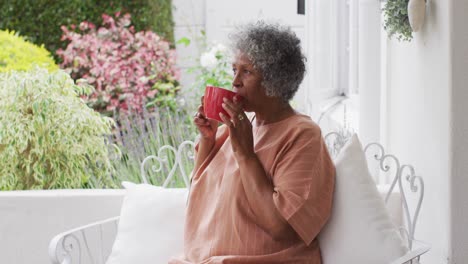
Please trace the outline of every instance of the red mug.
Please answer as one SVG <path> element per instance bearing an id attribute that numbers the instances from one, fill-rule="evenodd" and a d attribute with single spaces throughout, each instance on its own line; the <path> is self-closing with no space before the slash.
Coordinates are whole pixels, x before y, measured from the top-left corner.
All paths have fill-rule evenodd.
<path id="1" fill-rule="evenodd" d="M 222 106 L 223 98 L 228 98 L 226 99 L 232 100 L 236 94 L 235 92 L 222 88 L 213 86 L 206 86 L 204 98 L 204 111 L 206 118 L 213 119 L 218 121 L 223 122 L 218 114 L 222 113 L 229 118 L 230 115 L 226 112 Z"/>

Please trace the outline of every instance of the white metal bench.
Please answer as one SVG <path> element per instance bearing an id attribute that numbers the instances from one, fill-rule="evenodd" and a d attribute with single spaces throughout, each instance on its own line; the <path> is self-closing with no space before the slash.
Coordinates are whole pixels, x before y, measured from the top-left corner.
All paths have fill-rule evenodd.
<path id="1" fill-rule="evenodd" d="M 414 236 L 419 213 L 424 195 L 424 184 L 423 179 L 415 174 L 414 168 L 410 165 L 404 165 L 393 155 L 386 154 L 381 144 L 371 143 L 364 148 L 369 164 L 373 161 L 376 165 L 377 171 L 374 175 L 377 183 L 381 182 L 384 177 L 386 182 L 390 182 L 390 187 L 385 197 L 386 204 L 395 187 L 400 191 L 403 210 L 403 216 L 401 229 L 404 236 L 408 241 L 410 252 L 391 263 L 397 264 L 419 263 L 420 256 L 431 248 L 425 243 L 416 240 Z M 119 216 L 89 224 L 57 234 L 49 243 L 49 256 L 52 264 L 83 263 L 104 264 L 110 252 L 117 233 Z M 141 168 L 141 174 L 142 182 L 149 183 L 146 176 L 147 166 L 151 165 L 151 171 L 161 171 L 164 167 L 169 168 L 167 176 L 162 186 L 167 188 L 173 180 L 178 169 L 185 186 L 189 186 L 189 179 L 184 168 L 188 162 L 193 162 L 193 154 L 194 142 L 185 140 L 177 149 L 172 146 L 163 146 L 158 152 L 158 156 L 149 156 L 142 161 Z M 344 145 L 348 137 L 341 133 L 332 132 L 325 136 L 330 155 L 335 156 Z M 168 156 L 175 157 L 174 162 L 170 164 Z M 411 193 L 413 199 L 407 199 Z M 151 160 L 154 164 L 148 164 Z"/>

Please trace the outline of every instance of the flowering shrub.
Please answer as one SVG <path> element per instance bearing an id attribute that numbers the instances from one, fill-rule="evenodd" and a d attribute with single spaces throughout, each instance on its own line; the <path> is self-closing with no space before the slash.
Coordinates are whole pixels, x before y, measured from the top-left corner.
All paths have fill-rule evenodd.
<path id="1" fill-rule="evenodd" d="M 109 135 L 114 122 L 111 118 L 104 117 L 90 108 L 78 97 L 81 93 L 90 92 L 89 86 L 77 86 L 67 73 L 59 70 L 51 73 L 44 69 L 35 68 L 29 71 L 23 72 L 12 71 L 7 73 L 0 73 L 0 190 L 23 189 L 82 188 L 113 186 L 112 182 L 109 178 L 112 172 L 112 166 L 110 162 L 105 135 Z"/>
<path id="2" fill-rule="evenodd" d="M 39 47 L 25 40 L 13 31 L 4 31 L 0 30 L 0 72 L 7 72 L 13 70 L 18 70 L 23 71 L 31 69 L 35 65 L 46 68 L 50 71 L 59 69 L 50 55 L 50 54 L 43 46 Z"/>
<path id="3" fill-rule="evenodd" d="M 203 86 L 203 88 L 207 85 L 229 88 L 232 86 L 232 71 L 231 62 L 232 64 L 231 56 L 228 52 L 227 48 L 222 44 L 215 44 L 200 56 L 198 68 L 200 72 L 197 78 L 198 82 Z"/>
<path id="4" fill-rule="evenodd" d="M 81 23 L 78 30 L 72 25 L 70 30 L 62 25 L 63 34 L 62 39 L 70 42 L 65 50 L 58 50 L 57 53 L 63 60 L 61 67 L 67 70 L 74 79 L 85 78 L 88 83 L 97 89 L 86 99 L 89 105 L 100 112 L 110 112 L 123 110 L 134 109 L 140 112 L 145 105 L 152 106 L 171 103 L 171 98 L 179 89 L 178 81 L 179 73 L 175 66 L 175 50 L 171 49 L 169 43 L 159 37 L 156 33 L 149 31 L 134 32 L 129 13 L 122 16 L 116 13 L 117 22 L 110 16 L 103 14 L 103 26 L 97 29 L 95 25 L 86 21 Z"/>
<path id="5" fill-rule="evenodd" d="M 90 0 L 55 0 L 51 1 L 35 0 L 0 0 L 0 29 L 14 29 L 22 35 L 27 37 L 31 43 L 44 44 L 45 48 L 55 55 L 55 59 L 59 59 L 56 52 L 59 48 L 65 49 L 68 43 L 59 41 L 64 32 L 56 25 L 65 25 L 78 24 L 85 20 L 101 26 L 102 21 L 102 14 L 113 14 L 119 11 L 132 14 L 132 23 L 137 31 L 146 30 L 150 29 L 169 41 L 173 41 L 174 25 L 172 11 L 172 0 L 106 0 L 102 1 Z"/>
<path id="6" fill-rule="evenodd" d="M 190 91 L 184 91 L 183 96 L 188 108 L 192 111 L 198 107 L 200 100 L 200 98 L 203 94 L 207 85 L 223 87 L 228 89 L 232 87 L 232 69 L 231 64 L 232 62 L 231 55 L 223 44 L 217 44 L 205 45 L 206 38 L 202 32 L 202 46 L 207 46 L 206 51 L 202 53 L 200 57 L 195 57 L 195 65 L 189 69 L 189 73 L 193 73 L 195 77 L 195 81 L 192 86 Z M 191 41 L 187 38 L 183 38 L 178 41 L 178 44 L 191 45 Z"/>

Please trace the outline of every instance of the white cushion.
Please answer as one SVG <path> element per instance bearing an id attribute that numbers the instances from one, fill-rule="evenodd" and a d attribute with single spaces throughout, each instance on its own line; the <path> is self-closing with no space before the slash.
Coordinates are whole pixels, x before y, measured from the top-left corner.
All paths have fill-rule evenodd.
<path id="1" fill-rule="evenodd" d="M 118 228 L 117 236 L 106 264 L 142 264 L 167 263 L 170 257 L 181 255 L 183 252 L 183 236 L 185 213 L 185 209 L 188 189 L 168 189 L 147 184 L 136 184 L 128 182 L 124 182 L 123 184 L 127 191 L 123 201 Z"/>
<path id="2" fill-rule="evenodd" d="M 387 202 L 385 204 L 388 212 L 391 218 L 392 223 L 393 223 L 398 227 L 403 226 L 403 212 L 402 199 L 398 186 L 395 186 L 392 191 L 392 192 L 389 197 Z M 384 200 L 388 193 L 390 189 L 391 184 L 380 184 L 376 186 L 378 190 L 382 199 Z"/>
<path id="3" fill-rule="evenodd" d="M 330 219 L 318 237 L 321 249 L 324 264 L 345 264 L 354 263 L 365 264 L 388 263 L 405 254 L 408 250 L 397 229 L 391 221 L 383 200 L 379 194 L 375 183 L 369 173 L 365 156 L 357 136 L 353 135 L 343 148 L 335 159 L 336 173 L 336 179 L 332 213 Z"/>

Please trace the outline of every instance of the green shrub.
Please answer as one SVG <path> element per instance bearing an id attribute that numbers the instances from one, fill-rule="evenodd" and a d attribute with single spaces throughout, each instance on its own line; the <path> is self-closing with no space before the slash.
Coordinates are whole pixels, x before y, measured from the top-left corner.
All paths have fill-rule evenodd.
<path id="1" fill-rule="evenodd" d="M 82 21 L 87 21 L 97 25 L 102 24 L 101 14 L 114 14 L 118 12 L 125 13 L 130 13 L 134 19 L 132 21 L 136 31 L 153 31 L 173 43 L 172 0 L 125 0 L 115 1 L 109 0 L 105 1 L 83 0 L 57 0 L 53 1 L 43 0 L 16 0 L 12 1 L 0 1 L 0 29 L 12 29 L 29 38 L 33 43 L 42 44 L 55 55 L 55 51 L 60 48 L 64 49 L 67 45 L 59 40 L 63 32 L 59 29 L 62 25 L 69 26 L 73 24 L 77 25 Z"/>
<path id="2" fill-rule="evenodd" d="M 12 71 L 7 73 L 0 73 L 0 128 L 0 190 L 23 189 L 40 189 L 105 187 L 113 184 L 109 178 L 112 172 L 105 135 L 110 135 L 113 124 L 113 119 L 104 117 L 90 108 L 80 99 L 79 95 L 90 91 L 91 88 L 76 85 L 69 75 L 60 70 L 50 73 L 46 70 L 37 67 L 29 71 L 23 72 Z"/>
<path id="3" fill-rule="evenodd" d="M 24 40 L 24 39 L 13 32 L 5 31 L 0 30 L 0 72 L 5 72 L 13 70 L 17 70 L 22 71 L 31 69 L 35 65 L 45 68 L 52 71 L 58 69 L 58 67 L 55 63 L 50 54 L 43 46 L 39 47 Z"/>

